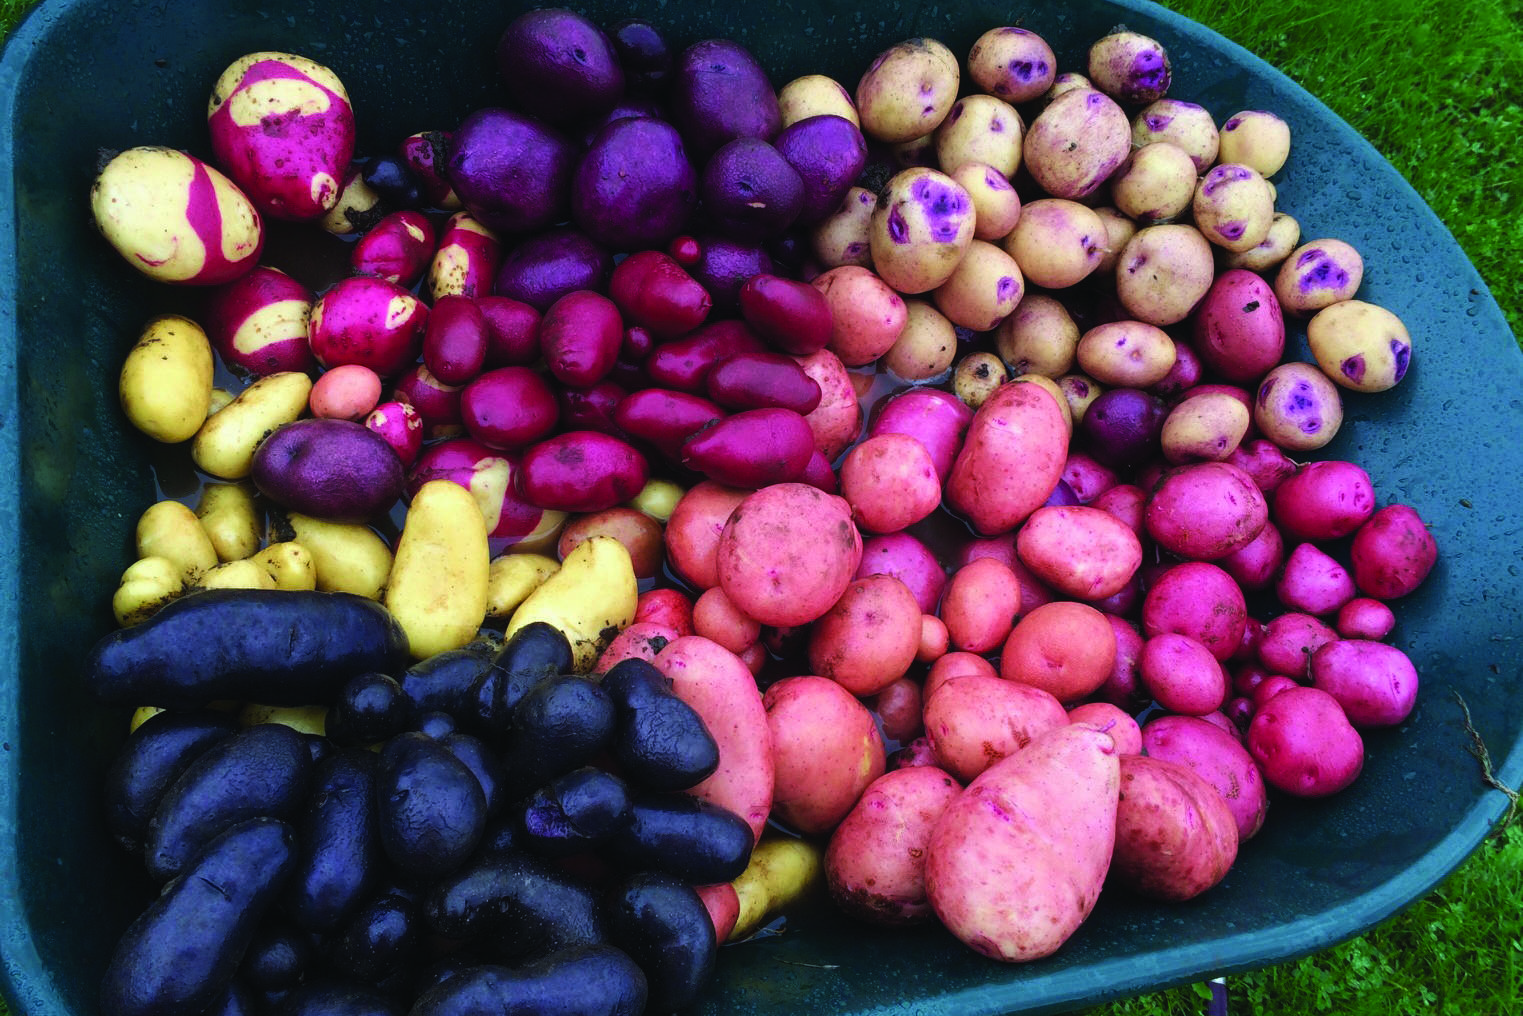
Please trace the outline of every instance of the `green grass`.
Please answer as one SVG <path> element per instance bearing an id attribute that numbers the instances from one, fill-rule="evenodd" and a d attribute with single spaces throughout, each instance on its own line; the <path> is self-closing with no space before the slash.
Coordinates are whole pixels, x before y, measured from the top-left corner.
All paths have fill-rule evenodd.
<path id="1" fill-rule="evenodd" d="M 1523 135 L 1523 0 L 1491 0 L 1459 6 L 1440 0 L 1347 0 L 1266 4 L 1251 0 L 1172 0 L 1167 6 L 1218 31 L 1271 62 L 1324 101 L 1389 159 L 1452 231 L 1499 302 L 1515 335 L 1523 335 L 1523 163 L 1518 142 Z M 1523 1011 L 1523 831 L 1512 825 L 1492 837 L 1434 892 L 1363 936 L 1303 960 L 1229 978 L 1233 1013 L 1296 1014 L 1327 1012 L 1389 1016 L 1417 1012 L 1466 1016 Z M 1192 1016 L 1205 1010 L 1204 986 L 1190 986 L 1091 1009 L 1088 1016 Z M 6 31 L 30 4 L 26 0 L 0 0 L 0 31 Z"/>

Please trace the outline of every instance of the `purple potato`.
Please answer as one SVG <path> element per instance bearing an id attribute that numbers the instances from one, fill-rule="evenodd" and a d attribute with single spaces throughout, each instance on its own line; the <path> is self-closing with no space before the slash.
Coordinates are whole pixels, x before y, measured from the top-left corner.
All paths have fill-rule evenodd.
<path id="1" fill-rule="evenodd" d="M 606 111 L 621 97 L 625 84 L 624 70 L 613 42 L 593 21 L 578 13 L 562 8 L 530 10 L 516 17 L 504 31 L 495 49 L 498 69 L 512 99 L 520 107 L 554 123 L 563 123 Z"/>
<path id="2" fill-rule="evenodd" d="M 330 418 L 309 418 L 280 426 L 261 442 L 253 458 L 251 477 L 257 489 L 282 507 L 317 518 L 342 522 L 365 522 L 385 512 L 397 501 L 403 490 L 406 475 L 399 455 L 383 438 L 359 422 Z"/>
<path id="3" fill-rule="evenodd" d="M 753 137 L 771 141 L 783 127 L 777 96 L 763 68 L 743 45 L 728 40 L 712 39 L 694 43 L 681 54 L 674 71 L 670 103 L 673 117 L 697 159 L 703 160 L 735 137 Z"/>
<path id="4" fill-rule="evenodd" d="M 506 252 L 497 273 L 493 288 L 494 295 L 507 297 L 529 305 L 542 313 L 563 295 L 580 290 L 605 290 L 613 267 L 610 253 L 578 229 L 571 227 L 559 227 L 525 239 Z"/>
<path id="5" fill-rule="evenodd" d="M 850 188 L 860 176 L 867 163 L 867 147 L 865 137 L 857 126 L 843 117 L 828 114 L 805 118 L 785 128 L 775 139 L 775 147 L 800 175 L 804 185 L 804 200 L 796 221 L 802 224 L 818 223 L 836 210 Z"/>
<path id="6" fill-rule="evenodd" d="M 1159 454 L 1161 430 L 1168 411 L 1165 402 L 1154 395 L 1137 389 L 1115 388 L 1101 394 L 1086 410 L 1079 426 L 1090 454 L 1103 465 L 1121 472 L 1137 467 Z"/>
<path id="7" fill-rule="evenodd" d="M 650 23 L 637 19 L 628 19 L 611 26 L 610 33 L 613 44 L 624 70 L 626 86 L 632 93 L 651 94 L 664 90 L 671 77 L 673 66 L 673 54 L 664 36 Z"/>
<path id="8" fill-rule="evenodd" d="M 589 123 L 581 133 L 583 148 L 589 147 L 600 131 L 609 124 L 623 119 L 644 118 L 667 120 L 667 115 L 663 106 L 654 98 L 637 95 L 627 95 L 618 102 L 603 116 Z"/>
<path id="9" fill-rule="evenodd" d="M 703 207 L 710 225 L 734 239 L 765 240 L 781 235 L 797 218 L 805 197 L 804 181 L 798 171 L 771 144 L 756 138 L 738 138 L 724 144 L 706 164 L 701 174 L 700 191 Z"/>
<path id="10" fill-rule="evenodd" d="M 682 447 L 682 463 L 715 482 L 728 486 L 750 489 L 797 481 L 808 466 L 814 450 L 813 432 L 802 415 L 792 410 L 774 407 L 747 410 L 734 414 L 705 427 L 689 437 Z"/>
<path id="11" fill-rule="evenodd" d="M 610 123 L 598 133 L 574 173 L 571 191 L 572 219 L 591 239 L 614 250 L 627 252 L 662 247 L 685 227 L 697 201 L 697 174 L 688 159 L 681 134 L 670 124 L 654 118 L 627 118 Z"/>
<path id="12" fill-rule="evenodd" d="M 576 164 L 576 149 L 573 143 L 555 129 L 530 117 L 504 108 L 490 107 L 470 113 L 451 138 L 445 174 L 465 209 L 489 228 L 508 233 L 529 233 L 564 220 L 569 206 L 572 174 Z"/>

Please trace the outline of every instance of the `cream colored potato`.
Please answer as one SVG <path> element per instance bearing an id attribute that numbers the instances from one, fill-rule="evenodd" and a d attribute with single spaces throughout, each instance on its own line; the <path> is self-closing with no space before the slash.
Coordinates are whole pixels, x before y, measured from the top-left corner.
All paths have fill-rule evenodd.
<path id="1" fill-rule="evenodd" d="M 137 429 L 160 443 L 173 444 L 188 440 L 199 430 L 209 414 L 213 384 L 213 356 L 207 333 L 194 321 L 179 315 L 163 315 L 150 320 L 127 356 L 119 375 L 119 400 L 129 420 Z"/>
<path id="2" fill-rule="evenodd" d="M 628 502 L 629 506 L 641 511 L 663 524 L 669 519 L 672 511 L 684 492 L 682 487 L 668 480 L 657 478 L 650 478 L 635 498 Z"/>
<path id="3" fill-rule="evenodd" d="M 464 487 L 449 480 L 434 480 L 424 483 L 411 499 L 382 602 L 406 631 L 413 659 L 421 659 L 465 645 L 475 636 L 486 615 L 490 557 L 484 520 L 474 496 Z"/>
<path id="4" fill-rule="evenodd" d="M 1204 461 L 1226 461 L 1239 446 L 1251 422 L 1251 411 L 1242 400 L 1227 392 L 1206 392 L 1186 398 L 1173 407 L 1165 419 L 1161 434 L 1161 446 L 1165 459 L 1176 464 Z"/>
<path id="5" fill-rule="evenodd" d="M 1224 266 L 1228 268 L 1240 268 L 1257 272 L 1267 272 L 1282 264 L 1300 242 L 1301 229 L 1297 220 L 1286 212 L 1276 211 L 1264 240 L 1254 247 L 1238 252 L 1225 252 L 1222 258 Z"/>
<path id="6" fill-rule="evenodd" d="M 1412 342 L 1408 329 L 1397 315 L 1385 308 L 1361 300 L 1345 300 L 1322 309 L 1307 324 L 1307 340 L 1313 356 L 1324 373 L 1341 387 L 1362 392 L 1380 392 L 1394 387 L 1406 374 L 1411 358 Z"/>
<path id="7" fill-rule="evenodd" d="M 364 525 L 334 522 L 290 512 L 272 524 L 275 542 L 295 541 L 310 553 L 315 573 L 315 584 L 317 589 L 348 592 L 371 599 L 380 599 L 392 566 L 393 555 L 386 543 L 375 531 Z"/>
<path id="8" fill-rule="evenodd" d="M 1021 303 L 1024 291 L 1024 282 L 1018 265 L 1007 252 L 992 243 L 975 239 L 970 244 L 951 276 L 931 293 L 935 304 L 952 323 L 979 332 L 991 331 Z"/>
<path id="9" fill-rule="evenodd" d="M 877 204 L 876 194 L 865 188 L 855 186 L 849 189 L 839 208 L 815 227 L 811 234 L 811 246 L 817 259 L 825 269 L 851 265 L 869 268 L 872 264 L 870 237 L 870 223 Z"/>
<path id="10" fill-rule="evenodd" d="M 969 162 L 979 162 L 992 166 L 1009 178 L 1020 168 L 1024 125 L 1019 113 L 1010 105 L 991 95 L 971 94 L 954 103 L 946 118 L 934 134 L 935 154 L 941 170 L 949 174 Z"/>
<path id="11" fill-rule="evenodd" d="M 975 352 L 969 354 L 959 361 L 953 373 L 953 391 L 962 402 L 974 410 L 978 410 L 992 394 L 1009 379 L 1008 372 L 998 356 L 987 352 Z"/>
<path id="12" fill-rule="evenodd" d="M 317 588 L 317 570 L 312 554 L 306 547 L 294 541 L 282 541 L 267 545 L 248 559 L 264 568 L 276 588 L 288 590 L 313 590 Z"/>
<path id="13" fill-rule="evenodd" d="M 227 480 L 243 479 L 249 475 L 255 450 L 265 436 L 279 426 L 299 419 L 306 409 L 313 381 L 304 373 L 289 371 L 268 375 L 253 382 L 228 405 L 210 416 L 196 434 L 191 447 L 192 459 L 198 467 L 216 477 Z"/>
<path id="14" fill-rule="evenodd" d="M 1221 125 L 1219 158 L 1222 162 L 1248 165 L 1267 178 L 1278 172 L 1287 160 L 1291 145 L 1291 132 L 1288 124 L 1274 113 L 1261 110 L 1245 110 L 1232 115 Z"/>
<path id="15" fill-rule="evenodd" d="M 174 560 L 160 556 L 142 557 L 129 565 L 122 575 L 112 601 L 113 613 L 119 625 L 125 627 L 144 621 L 183 592 L 184 586 L 180 567 Z"/>
<path id="16" fill-rule="evenodd" d="M 944 375 L 951 367 L 956 354 L 958 340 L 953 323 L 930 303 L 924 300 L 912 299 L 904 301 L 907 313 L 905 325 L 894 345 L 879 359 L 879 363 L 897 377 L 907 381 L 927 381 Z"/>
<path id="17" fill-rule="evenodd" d="M 256 562 L 246 559 L 220 563 L 203 574 L 198 585 L 205 589 L 263 589 L 272 590 L 277 588 L 274 580 L 266 569 Z"/>
<path id="18" fill-rule="evenodd" d="M 1008 179 L 993 167 L 977 162 L 966 162 L 949 175 L 969 193 L 974 209 L 974 239 L 990 241 L 1001 241 L 1014 227 L 1020 216 L 1021 202 L 1018 193 Z"/>
<path id="19" fill-rule="evenodd" d="M 1092 378 L 1078 373 L 1069 373 L 1057 379 L 1057 384 L 1064 397 L 1073 425 L 1077 426 L 1082 420 L 1087 409 L 1105 390 L 1103 386 Z"/>
<path id="20" fill-rule="evenodd" d="M 1094 193 L 1126 158 L 1131 148 L 1131 125 L 1124 111 L 1113 99 L 1096 90 L 1079 88 L 1059 95 L 1034 119 L 1025 135 L 1023 146 L 1023 162 L 1035 182 L 1052 197 L 1075 199 Z"/>
<path id="21" fill-rule="evenodd" d="M 1168 142 L 1174 144 L 1190 155 L 1197 174 L 1203 173 L 1217 160 L 1220 146 L 1218 129 L 1209 111 L 1196 103 L 1166 97 L 1148 104 L 1135 115 L 1132 122 L 1132 143 L 1138 147 L 1157 142 Z"/>
<path id="22" fill-rule="evenodd" d="M 869 233 L 874 271 L 896 292 L 910 295 L 929 292 L 948 280 L 973 240 L 974 212 L 970 195 L 954 179 L 937 170 L 919 167 L 901 171 L 890 178 L 871 218 Z"/>
<path id="23" fill-rule="evenodd" d="M 184 584 L 196 584 L 204 572 L 217 565 L 218 559 L 215 547 L 192 510 L 181 502 L 165 498 L 153 504 L 140 515 L 135 530 L 136 551 L 139 558 L 166 558 L 175 563 Z"/>
<path id="24" fill-rule="evenodd" d="M 1100 218 L 1105 228 L 1107 238 L 1096 272 L 1109 273 L 1113 272 L 1122 250 L 1138 229 L 1138 224 L 1113 206 L 1103 205 L 1093 209 Z"/>
<path id="25" fill-rule="evenodd" d="M 869 137 L 888 143 L 901 143 L 928 135 L 941 124 L 957 97 L 960 80 L 959 60 L 945 45 L 934 39 L 921 37 L 903 41 L 882 52 L 874 59 L 857 84 L 854 97 L 862 129 Z"/>
<path id="26" fill-rule="evenodd" d="M 1263 436 L 1288 453 L 1316 450 L 1325 446 L 1335 437 L 1343 422 L 1343 408 L 1339 388 L 1318 366 L 1298 361 L 1288 361 L 1272 369 L 1259 384 L 1252 412 L 1254 424 Z"/>
<path id="27" fill-rule="evenodd" d="M 1037 374 L 1055 379 L 1071 371 L 1074 365 L 1080 332 L 1072 317 L 1061 302 L 1050 296 L 1038 293 L 1027 293 L 1012 313 L 1001 322 L 995 333 L 996 351 L 1015 374 Z"/>
<path id="28" fill-rule="evenodd" d="M 1124 320 L 1102 324 L 1090 329 L 1081 336 L 1077 348 L 1077 362 L 1083 372 L 1103 384 L 1113 387 L 1148 388 L 1162 380 L 1173 366 L 1176 358 L 1176 351 L 1173 339 L 1159 327 L 1138 320 Z"/>
<path id="29" fill-rule="evenodd" d="M 1206 294 L 1214 280 L 1215 266 L 1211 246 L 1197 229 L 1183 222 L 1142 227 L 1127 243 L 1116 265 L 1116 294 L 1123 306 L 1136 319 L 1160 326 L 1174 324 L 1184 320 Z"/>
<path id="30" fill-rule="evenodd" d="M 226 562 L 247 558 L 259 549 L 264 528 L 260 510 L 255 501 L 253 487 L 245 482 L 232 483 L 209 483 L 203 489 L 195 512 L 212 543 L 220 560 Z"/>
<path id="31" fill-rule="evenodd" d="M 1084 75 L 1077 72 L 1062 72 L 1055 76 L 1052 83 L 1042 98 L 1045 102 L 1050 103 L 1070 91 L 1087 90 L 1095 90 L 1093 83 Z"/>
<path id="32" fill-rule="evenodd" d="M 524 600 L 560 567 L 559 561 L 545 555 L 530 553 L 508 553 L 492 559 L 489 569 L 487 605 L 487 617 L 509 617 Z"/>
<path id="33" fill-rule="evenodd" d="M 1251 167 L 1236 163 L 1219 163 L 1200 178 L 1191 204 L 1196 226 L 1210 242 L 1228 251 L 1243 251 L 1257 246 L 1267 235 L 1274 212 L 1273 192 L 1264 177 Z"/>
<path id="34" fill-rule="evenodd" d="M 1098 268 L 1108 236 L 1104 224 L 1093 210 L 1079 202 L 1060 198 L 1042 198 L 1025 204 L 1016 225 L 1004 242 L 1004 248 L 1015 260 L 1027 282 L 1046 289 L 1061 289 L 1077 284 Z"/>
<path id="35" fill-rule="evenodd" d="M 860 121 L 850 93 L 835 79 L 823 74 L 809 74 L 794 79 L 785 84 L 778 92 L 778 103 L 784 128 L 810 117 L 820 115 L 838 115 L 860 127 Z"/>
<path id="36" fill-rule="evenodd" d="M 1196 185 L 1196 172 L 1190 156 L 1181 148 L 1169 142 L 1154 142 L 1135 149 L 1109 183 L 1112 200 L 1119 211 L 1145 225 L 1173 220 L 1190 207 Z"/>
<path id="37" fill-rule="evenodd" d="M 1276 298 L 1285 312 L 1293 317 L 1308 317 L 1338 302 L 1352 299 L 1362 283 L 1363 261 L 1357 250 L 1345 241 L 1329 238 L 1308 241 L 1294 249 L 1280 266 L 1273 281 Z"/>
<path id="38" fill-rule="evenodd" d="M 967 63 L 970 77 L 981 90 L 1012 104 L 1020 104 L 1038 99 L 1051 87 L 1056 76 L 1057 59 L 1050 45 L 1036 33 L 1015 26 L 1003 26 L 988 30 L 979 37 L 969 51 Z"/>
<path id="39" fill-rule="evenodd" d="M 238 721 L 244 727 L 267 723 L 280 723 L 302 733 L 320 737 L 325 736 L 327 707 L 322 705 L 286 706 L 272 706 L 263 704 L 249 703 L 240 710 Z"/>

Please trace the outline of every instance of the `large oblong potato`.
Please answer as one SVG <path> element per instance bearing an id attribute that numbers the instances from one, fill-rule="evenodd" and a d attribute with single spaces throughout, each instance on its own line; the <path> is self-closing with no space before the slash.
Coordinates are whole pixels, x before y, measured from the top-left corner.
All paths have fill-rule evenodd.
<path id="1" fill-rule="evenodd" d="M 1011 530 L 1045 502 L 1060 478 L 1067 458 L 1069 430 L 1063 410 L 1044 388 L 1029 382 L 1012 382 L 999 387 L 975 413 L 945 486 L 946 505 L 967 519 L 980 535 L 993 535 Z"/>
<path id="2" fill-rule="evenodd" d="M 473 495 L 464 487 L 449 480 L 433 480 L 422 484 L 410 503 L 397 548 L 383 602 L 406 631 L 412 656 L 417 660 L 464 646 L 475 636 L 486 615 L 490 555 L 487 542 L 485 522 Z"/>
<path id="3" fill-rule="evenodd" d="M 1224 798 L 1206 778 L 1184 764 L 1143 755 L 1132 755 L 1119 758 L 1120 792 L 1116 818 L 1116 841 L 1111 866 L 1112 875 L 1119 883 L 1152 898 L 1176 901 L 1191 899 L 1219 883 L 1235 861 L 1238 848 L 1238 824 Z"/>
<path id="4" fill-rule="evenodd" d="M 213 356 L 208 336 L 198 323 L 179 315 L 161 315 L 148 322 L 124 361 L 119 378 L 119 396 L 124 411 L 134 427 L 156 441 L 170 445 L 192 439 L 209 415 L 213 382 Z"/>

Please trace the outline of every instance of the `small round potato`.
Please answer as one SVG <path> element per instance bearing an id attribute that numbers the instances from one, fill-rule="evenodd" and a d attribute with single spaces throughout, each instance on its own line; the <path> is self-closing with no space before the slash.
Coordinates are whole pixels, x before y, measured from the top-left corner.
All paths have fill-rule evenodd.
<path id="1" fill-rule="evenodd" d="M 953 323 L 929 302 L 917 299 L 905 300 L 907 315 L 904 327 L 894 344 L 878 361 L 895 376 L 910 382 L 927 381 L 944 376 L 951 367 L 957 351 L 957 337 Z"/>
<path id="2" fill-rule="evenodd" d="M 1310 241 L 1294 249 L 1281 265 L 1274 279 L 1275 294 L 1284 310 L 1295 317 L 1308 317 L 1335 303 L 1351 299 L 1362 284 L 1363 260 L 1357 250 L 1344 241 L 1329 238 Z"/>
<path id="3" fill-rule="evenodd" d="M 816 226 L 811 235 L 811 244 L 815 256 L 826 269 L 848 265 L 868 267 L 872 264 L 870 241 L 870 222 L 878 200 L 873 192 L 865 188 L 855 186 L 849 189 L 838 210 Z"/>
<path id="4" fill-rule="evenodd" d="M 1198 183 L 1192 203 L 1196 226 L 1209 241 L 1229 251 L 1243 251 L 1257 246 L 1267 235 L 1274 212 L 1273 194 L 1267 181 L 1252 167 L 1235 163 L 1220 163 L 1205 174 Z"/>
<path id="5" fill-rule="evenodd" d="M 1080 330 L 1061 302 L 1045 294 L 1029 293 L 1020 302 L 1014 311 L 1000 323 L 995 335 L 996 349 L 1001 358 L 1015 374 L 1037 374 L 1056 379 L 1073 370 Z"/>
<path id="6" fill-rule="evenodd" d="M 971 94 L 954 103 L 946 118 L 934 133 L 935 155 L 941 170 L 949 174 L 968 162 L 980 162 L 994 167 L 1008 178 L 1014 175 L 1020 166 L 1024 124 L 1018 112 L 1005 102 L 991 95 Z"/>
<path id="7" fill-rule="evenodd" d="M 1023 161 L 1036 183 L 1052 197 L 1073 199 L 1082 198 L 1096 191 L 1126 158 L 1131 149 L 1131 127 L 1126 114 L 1114 100 L 1099 91 L 1079 88 L 1059 95 L 1035 118 L 1026 134 L 1023 146 Z"/>
<path id="8" fill-rule="evenodd" d="M 1123 249 L 1135 234 L 1139 225 L 1131 218 L 1112 206 L 1102 205 L 1093 209 L 1100 218 L 1106 230 L 1107 238 L 1096 272 L 1112 273 Z"/>
<path id="9" fill-rule="evenodd" d="M 955 54 L 939 41 L 922 37 L 903 41 L 878 54 L 859 80 L 855 93 L 855 103 L 864 133 L 877 140 L 889 143 L 901 143 L 928 135 L 942 123 L 957 97 L 960 81 L 959 63 Z"/>
<path id="10" fill-rule="evenodd" d="M 1298 221 L 1287 213 L 1276 210 L 1265 239 L 1256 246 L 1245 251 L 1224 253 L 1223 263 L 1226 268 L 1240 268 L 1257 272 L 1267 272 L 1284 262 L 1300 241 L 1300 226 Z"/>
<path id="11" fill-rule="evenodd" d="M 931 293 L 935 304 L 953 324 L 979 332 L 991 331 L 1020 304 L 1024 291 L 1024 281 L 1017 263 L 1005 250 L 987 241 L 973 240 L 949 278 Z"/>
<path id="12" fill-rule="evenodd" d="M 1122 30 L 1106 35 L 1092 44 L 1087 55 L 1088 76 L 1098 89 L 1120 102 L 1132 105 L 1142 105 L 1156 101 L 1166 94 L 1171 82 L 1171 66 L 1165 47 L 1155 39 L 1136 32 Z"/>
<path id="13" fill-rule="evenodd" d="M 1044 102 L 1049 104 L 1067 92 L 1078 90 L 1096 90 L 1094 85 L 1085 75 L 1075 72 L 1062 72 L 1055 76 L 1051 85 L 1041 98 Z"/>
<path id="14" fill-rule="evenodd" d="M 778 103 L 784 128 L 802 120 L 818 115 L 838 115 L 860 127 L 858 113 L 846 88 L 833 78 L 822 74 L 809 74 L 794 79 L 783 86 L 778 93 Z"/>
<path id="15" fill-rule="evenodd" d="M 974 213 L 970 194 L 946 174 L 924 167 L 899 172 L 889 180 L 869 225 L 873 267 L 886 283 L 900 293 L 914 294 L 932 291 L 950 277 L 973 239 Z"/>
<path id="16" fill-rule="evenodd" d="M 975 41 L 968 54 L 969 75 L 981 90 L 1012 104 L 1025 103 L 1039 98 L 1051 87 L 1056 74 L 1057 61 L 1051 46 L 1039 35 L 1022 28 L 1007 26 L 988 30 Z"/>
<path id="17" fill-rule="evenodd" d="M 201 427 L 209 414 L 213 384 L 213 353 L 206 332 L 195 322 L 180 315 L 162 315 L 149 321 L 125 359 L 119 377 L 118 392 L 122 407 L 132 425 L 157 442 L 173 444 L 191 439 Z"/>
<path id="18" fill-rule="evenodd" d="M 1093 273 L 1099 265 L 1108 236 L 1103 222 L 1093 210 L 1079 202 L 1062 198 L 1041 198 L 1024 205 L 1016 225 L 1004 242 L 1004 249 L 1016 260 L 1025 278 L 1032 284 L 1051 290 L 1073 286 Z"/>
<path id="19" fill-rule="evenodd" d="M 1287 452 L 1316 450 L 1328 444 L 1342 425 L 1343 411 L 1338 388 L 1319 368 L 1303 362 L 1293 361 L 1281 364 L 1270 371 L 1259 385 L 1253 408 L 1253 423 L 1263 436 Z"/>
<path id="20" fill-rule="evenodd" d="M 1220 148 L 1219 157 L 1222 162 L 1248 165 L 1267 178 L 1273 176 L 1285 163 L 1290 152 L 1291 136 L 1288 124 L 1274 113 L 1260 110 L 1248 110 L 1234 114 L 1223 123 L 1220 132 Z"/>
<path id="21" fill-rule="evenodd" d="M 1169 142 L 1153 142 L 1134 150 L 1109 182 L 1112 199 L 1116 208 L 1142 225 L 1165 222 L 1176 218 L 1190 206 L 1196 185 L 1196 173 L 1192 159 L 1183 149 Z"/>
<path id="22" fill-rule="evenodd" d="M 1359 300 L 1345 300 L 1320 310 L 1307 324 L 1307 341 L 1313 356 L 1324 373 L 1341 387 L 1364 392 L 1377 392 L 1391 389 L 1404 378 L 1410 364 L 1411 338 L 1401 319 L 1385 308 Z"/>
<path id="23" fill-rule="evenodd" d="M 1057 383 L 1067 405 L 1074 426 L 1078 426 L 1082 421 L 1087 409 L 1104 391 L 1104 387 L 1094 379 L 1080 373 L 1069 373 L 1058 378 Z"/>
<path id="24" fill-rule="evenodd" d="M 1082 371 L 1102 384 L 1117 387 L 1145 389 L 1161 381 L 1173 367 L 1176 359 L 1176 351 L 1173 339 L 1159 327 L 1138 320 L 1123 320 L 1103 324 L 1090 329 L 1081 336 L 1076 351 L 1077 362 Z"/>
<path id="25" fill-rule="evenodd" d="M 1196 103 L 1170 98 L 1162 98 L 1146 106 L 1135 115 L 1132 122 L 1132 142 L 1139 147 L 1156 142 L 1168 142 L 1174 144 L 1191 156 L 1197 174 L 1203 173 L 1217 160 L 1220 146 L 1218 129 L 1208 110 Z"/>
<path id="26" fill-rule="evenodd" d="M 1251 422 L 1250 411 L 1243 401 L 1226 392 L 1209 391 L 1185 399 L 1176 405 L 1165 419 L 1160 437 L 1163 455 L 1170 462 L 1176 464 L 1203 461 L 1226 461 L 1239 446 Z"/>
<path id="27" fill-rule="evenodd" d="M 953 391 L 962 402 L 975 411 L 979 409 L 993 392 L 1010 379 L 1003 362 L 994 353 L 976 352 L 968 355 L 958 362 L 953 373 Z"/>
<path id="28" fill-rule="evenodd" d="M 1005 175 L 993 167 L 977 162 L 966 162 L 948 175 L 967 190 L 973 205 L 975 222 L 974 237 L 979 240 L 998 241 L 1007 236 L 1017 223 L 1021 212 L 1021 203 L 1018 193 Z"/>
<path id="29" fill-rule="evenodd" d="M 832 322 L 831 336 L 826 347 L 847 367 L 862 366 L 872 362 L 892 347 L 902 331 L 908 316 L 903 298 L 880 277 L 870 270 L 853 265 L 828 270 L 810 283 L 824 295 L 830 307 Z"/>
<path id="30" fill-rule="evenodd" d="M 1205 295 L 1212 284 L 1215 266 L 1211 246 L 1196 227 L 1181 223 L 1150 226 L 1139 230 L 1123 249 L 1116 268 L 1116 291 L 1121 303 L 1132 316 L 1147 323 L 1162 326 L 1182 322 Z"/>

